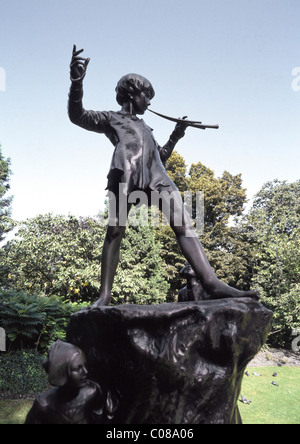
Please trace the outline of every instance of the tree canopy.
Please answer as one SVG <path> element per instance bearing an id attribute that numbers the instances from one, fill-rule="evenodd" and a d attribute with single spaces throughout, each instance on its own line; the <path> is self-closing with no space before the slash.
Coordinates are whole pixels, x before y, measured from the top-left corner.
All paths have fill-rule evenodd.
<path id="1" fill-rule="evenodd" d="M 263 298 L 263 302 L 274 311 L 274 336 L 274 342 L 285 345 L 291 342 L 291 332 L 293 328 L 298 328 L 300 324 L 300 204 L 300 180 L 290 184 L 285 181 L 274 180 L 265 184 L 256 196 L 251 210 L 247 218 L 249 234 L 255 254 L 255 265 L 252 279 L 252 283 L 260 292 Z"/>
<path id="2" fill-rule="evenodd" d="M 10 177 L 11 173 L 10 164 L 10 159 L 5 158 L 2 153 L 1 144 L 0 146 L 0 242 L 4 239 L 6 233 L 7 233 L 12 229 L 11 210 L 11 205 L 13 198 L 12 196 L 8 196 L 7 194 L 10 188 Z"/>
<path id="3" fill-rule="evenodd" d="M 99 297 L 100 284 L 102 247 L 106 230 L 106 222 L 102 216 L 95 218 L 78 218 L 74 216 L 55 216 L 49 214 L 37 216 L 22 223 L 14 239 L 9 242 L 2 250 L 2 280 L 7 285 L 19 291 L 24 290 L 32 294 L 42 292 L 48 295 L 59 295 L 66 300 L 77 301 L 94 301 Z M 162 261 L 160 257 L 160 245 L 154 241 L 154 233 L 151 227 L 131 227 L 127 232 L 121 248 L 121 259 L 113 291 L 114 303 L 124 303 L 129 302 L 142 303 L 164 302 L 168 286 L 163 277 Z"/>
<path id="4" fill-rule="evenodd" d="M 251 248 L 242 230 L 234 223 L 234 219 L 242 215 L 246 201 L 246 191 L 243 187 L 241 174 L 233 175 L 225 170 L 221 177 L 216 177 L 214 171 L 199 162 L 194 164 L 188 169 L 182 156 L 175 151 L 167 163 L 166 167 L 169 175 L 175 183 L 182 194 L 188 191 L 195 194 L 200 191 L 204 193 L 204 229 L 200 238 L 212 267 L 219 278 L 229 285 L 245 290 L 249 290 L 251 270 Z M 172 301 L 176 297 L 180 283 L 178 273 L 185 261 L 180 252 L 170 228 L 166 228 L 162 231 L 158 231 L 158 236 L 164 247 L 162 253 L 168 264 L 167 273 L 172 276 L 171 294 L 169 296 Z M 195 218 L 197 206 L 194 199 L 193 208 L 193 218 Z"/>

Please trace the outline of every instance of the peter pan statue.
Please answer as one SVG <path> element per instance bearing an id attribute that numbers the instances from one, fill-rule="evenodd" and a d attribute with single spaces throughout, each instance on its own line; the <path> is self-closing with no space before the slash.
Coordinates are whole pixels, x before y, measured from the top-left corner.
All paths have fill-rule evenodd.
<path id="1" fill-rule="evenodd" d="M 108 177 L 107 189 L 114 194 L 118 209 L 113 211 L 113 221 L 111 215 L 103 248 L 100 295 L 95 307 L 109 305 L 114 278 L 119 260 L 120 245 L 125 232 L 125 224 L 120 222 L 120 189 L 128 195 L 134 191 L 142 191 L 149 195 L 152 192 L 159 192 L 162 199 L 171 202 L 168 209 L 168 220 L 176 236 L 183 254 L 192 267 L 205 292 L 213 299 L 251 297 L 259 298 L 257 291 L 240 291 L 225 284 L 218 279 L 210 265 L 201 243 L 194 231 L 189 216 L 184 208 L 181 196 L 176 186 L 168 176 L 164 164 L 171 155 L 176 144 L 184 135 L 188 124 L 183 121 L 177 124 L 167 143 L 163 146 L 158 145 L 153 135 L 152 131 L 138 115 L 143 115 L 148 108 L 155 94 L 153 87 L 147 79 L 137 74 L 129 74 L 122 77 L 116 86 L 117 102 L 122 108 L 118 111 L 88 111 L 83 108 L 82 100 L 83 96 L 83 82 L 90 59 L 86 59 L 80 56 L 83 50 L 77 50 L 74 45 L 70 68 L 71 84 L 68 107 L 69 117 L 71 122 L 87 130 L 105 134 L 109 139 L 115 148 Z M 126 218 L 132 205 L 128 202 L 126 210 Z M 167 200 L 168 194 L 172 194 L 172 199 Z M 181 223 L 178 223 L 178 212 L 180 212 L 180 218 Z M 162 212 L 166 206 L 162 204 Z"/>

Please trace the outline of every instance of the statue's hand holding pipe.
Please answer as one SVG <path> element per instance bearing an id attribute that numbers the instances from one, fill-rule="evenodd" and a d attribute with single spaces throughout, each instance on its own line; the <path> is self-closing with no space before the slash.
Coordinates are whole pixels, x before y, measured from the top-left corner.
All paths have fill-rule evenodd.
<path id="1" fill-rule="evenodd" d="M 175 127 L 174 133 L 175 133 L 178 139 L 184 137 L 185 133 L 185 131 L 189 125 L 187 124 L 189 123 L 179 122 L 178 122 Z M 182 117 L 182 121 L 183 120 L 187 119 L 188 116 L 186 116 Z"/>

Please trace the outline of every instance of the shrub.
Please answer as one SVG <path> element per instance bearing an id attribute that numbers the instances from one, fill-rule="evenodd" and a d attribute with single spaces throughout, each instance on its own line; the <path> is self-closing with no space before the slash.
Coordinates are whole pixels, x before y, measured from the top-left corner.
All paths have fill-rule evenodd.
<path id="1" fill-rule="evenodd" d="M 23 396 L 30 396 L 38 394 L 46 390 L 48 386 L 48 378 L 42 366 L 42 363 L 46 357 L 33 350 L 29 351 L 19 351 L 7 354 L 0 354 L 0 397 Z"/>
<path id="2" fill-rule="evenodd" d="M 0 326 L 5 329 L 9 345 L 9 350 L 16 349 L 34 348 L 45 352 L 53 341 L 60 339 L 64 340 L 67 324 L 72 313 L 81 307 L 76 304 L 66 303 L 56 296 L 49 297 L 44 295 L 30 295 L 25 292 L 18 292 L 12 290 L 8 291 L 0 291 Z"/>

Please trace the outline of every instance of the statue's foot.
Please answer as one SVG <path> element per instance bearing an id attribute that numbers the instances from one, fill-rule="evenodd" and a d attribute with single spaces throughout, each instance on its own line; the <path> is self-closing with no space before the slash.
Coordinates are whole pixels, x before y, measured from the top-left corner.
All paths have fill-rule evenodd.
<path id="1" fill-rule="evenodd" d="M 92 308 L 96 308 L 101 307 L 108 306 L 111 299 L 111 295 L 109 294 L 102 294 L 98 300 L 92 305 Z"/>
<path id="2" fill-rule="evenodd" d="M 213 284 L 210 288 L 206 290 L 208 295 L 211 296 L 208 298 L 213 300 L 216 299 L 237 298 L 252 298 L 257 300 L 261 299 L 260 298 L 258 291 L 254 290 L 248 291 L 244 291 L 238 290 L 223 283 L 219 281 L 218 282 L 218 283 L 214 285 Z"/>

